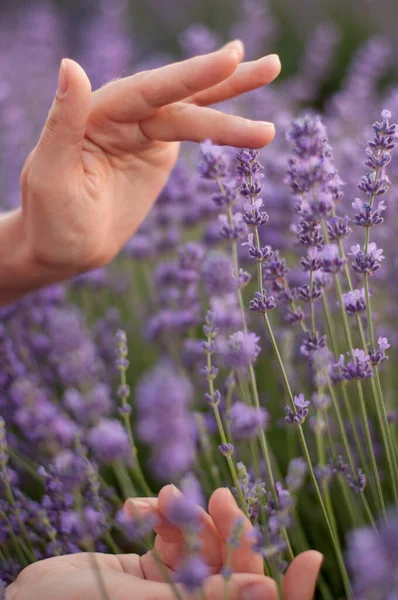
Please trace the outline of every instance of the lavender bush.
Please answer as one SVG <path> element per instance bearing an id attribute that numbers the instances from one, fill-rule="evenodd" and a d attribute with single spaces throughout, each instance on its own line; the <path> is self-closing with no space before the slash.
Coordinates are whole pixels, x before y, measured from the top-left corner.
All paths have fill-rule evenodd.
<path id="1" fill-rule="evenodd" d="M 397 138 L 398 88 L 388 87 L 380 94 L 378 84 L 388 66 L 389 49 L 382 39 L 371 39 L 357 53 L 338 92 L 327 101 L 321 117 L 311 109 L 332 64 L 340 34 L 333 24 L 326 23 L 315 33 L 296 76 L 223 106 L 225 110 L 274 120 L 279 134 L 271 147 L 263 152 L 215 147 L 209 139 L 198 148 L 188 143 L 167 185 L 140 231 L 129 242 L 114 264 L 28 296 L 0 312 L 0 592 L 26 565 L 43 558 L 82 551 L 129 552 L 142 538 L 150 542 L 151 523 L 128 522 L 121 509 L 124 498 L 153 494 L 165 483 L 182 484 L 186 507 L 175 506 L 175 518 L 192 542 L 197 533 L 197 517 L 192 505 L 219 486 L 229 486 L 254 528 L 253 546 L 264 558 L 265 569 L 279 582 L 291 558 L 307 548 L 317 548 L 326 555 L 318 590 L 319 598 L 398 599 L 398 501 L 396 368 L 398 286 L 395 241 L 398 226 L 395 147 Z M 50 5 L 40 4 L 0 26 L 0 39 L 8 41 L 0 52 L 0 138 L 1 206 L 8 210 L 19 203 L 19 171 L 43 122 L 42 107 L 50 103 L 59 57 L 69 51 L 61 17 Z M 96 87 L 116 76 L 165 60 L 158 54 L 138 58 L 125 26 L 124 2 L 93 17 L 89 42 L 81 43 L 78 58 Z M 242 2 L 241 20 L 232 30 L 248 41 L 253 57 L 270 47 L 276 28 L 261 1 Z M 213 49 L 220 42 L 218 34 L 197 23 L 181 36 L 181 50 L 187 56 Z M 200 588 L 209 570 L 198 554 L 197 544 L 191 544 L 189 555 L 176 576 L 190 590 Z M 241 535 L 239 523 L 231 534 L 231 548 Z"/>

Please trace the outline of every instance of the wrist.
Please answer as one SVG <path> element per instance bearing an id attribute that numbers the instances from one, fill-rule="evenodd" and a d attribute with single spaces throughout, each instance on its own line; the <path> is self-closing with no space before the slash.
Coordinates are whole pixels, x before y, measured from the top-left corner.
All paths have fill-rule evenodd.
<path id="1" fill-rule="evenodd" d="M 66 274 L 57 269 L 41 263 L 35 256 L 28 243 L 25 233 L 22 210 L 17 209 L 0 215 L 0 306 L 6 305 L 16 300 L 28 292 L 33 291 L 61 280 L 74 274 Z"/>

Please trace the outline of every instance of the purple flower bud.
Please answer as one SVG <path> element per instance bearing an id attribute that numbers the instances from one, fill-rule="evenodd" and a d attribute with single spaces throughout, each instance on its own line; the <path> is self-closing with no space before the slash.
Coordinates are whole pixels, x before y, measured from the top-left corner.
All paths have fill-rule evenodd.
<path id="1" fill-rule="evenodd" d="M 250 302 L 250 310 L 255 311 L 262 313 L 265 313 L 275 308 L 276 304 L 274 300 L 273 296 L 267 296 L 267 293 L 265 289 L 263 289 L 261 295 L 260 292 L 255 292 L 254 298 Z"/>
<path id="2" fill-rule="evenodd" d="M 265 262 L 270 260 L 273 256 L 273 252 L 270 246 L 266 246 L 262 248 L 255 245 L 253 243 L 254 236 L 253 233 L 249 233 L 247 242 L 242 243 L 242 246 L 248 246 L 249 250 L 249 256 L 259 262 Z"/>
<path id="3" fill-rule="evenodd" d="M 221 400 L 221 393 L 218 391 L 220 390 L 215 390 L 214 394 L 212 395 L 208 393 L 205 394 L 205 398 L 208 404 L 212 406 L 218 406 Z"/>
<path id="4" fill-rule="evenodd" d="M 366 309 L 366 304 L 365 297 L 364 288 L 351 291 L 343 295 L 344 307 L 348 315 L 352 316 L 363 313 Z"/>
<path id="5" fill-rule="evenodd" d="M 337 241 L 344 238 L 348 236 L 352 231 L 348 225 L 350 219 L 346 216 L 344 217 L 340 217 L 334 216 L 327 224 L 327 228 L 329 239 L 332 241 Z"/>
<path id="6" fill-rule="evenodd" d="M 301 300 L 308 303 L 313 302 L 320 298 L 323 293 L 323 289 L 315 285 L 313 285 L 311 289 L 309 285 L 305 284 L 297 289 L 298 297 Z"/>
<path id="7" fill-rule="evenodd" d="M 230 423 L 231 431 L 233 439 L 240 440 L 246 440 L 254 438 L 262 430 L 264 430 L 267 425 L 269 416 L 267 412 L 264 408 L 253 408 L 248 406 L 242 402 L 235 402 L 229 412 Z"/>
<path id="8" fill-rule="evenodd" d="M 372 242 L 369 244 L 367 253 L 363 252 L 358 244 L 351 247 L 351 255 L 354 259 L 354 262 L 350 264 L 356 272 L 363 274 L 370 274 L 380 268 L 382 259 L 384 260 L 383 250 L 377 248 L 376 244 Z"/>
<path id="9" fill-rule="evenodd" d="M 212 144 L 211 140 L 208 139 L 201 144 L 201 161 L 198 165 L 198 173 L 203 179 L 216 180 L 225 176 L 227 172 L 227 166 L 225 157 L 221 148 Z"/>
<path id="10" fill-rule="evenodd" d="M 221 454 L 226 457 L 229 457 L 233 455 L 234 451 L 234 446 L 230 443 L 225 443 L 227 444 L 222 444 L 218 446 L 218 449 Z"/>

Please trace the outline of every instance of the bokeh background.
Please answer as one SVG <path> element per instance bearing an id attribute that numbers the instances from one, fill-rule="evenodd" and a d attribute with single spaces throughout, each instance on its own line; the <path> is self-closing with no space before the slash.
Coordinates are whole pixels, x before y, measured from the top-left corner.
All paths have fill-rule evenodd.
<path id="1" fill-rule="evenodd" d="M 43 464 L 73 465 L 74 436 L 80 433 L 113 486 L 125 497 L 131 492 L 123 487 L 103 452 L 126 440 L 119 421 L 118 374 L 115 368 L 115 331 L 121 327 L 127 330 L 131 360 L 128 378 L 133 400 L 132 420 L 142 463 L 156 482 L 176 481 L 193 466 L 197 438 L 190 433 L 192 395 L 198 415 L 203 412 L 202 325 L 209 305 L 228 334 L 242 325 L 234 283 L 231 287 L 230 249 L 220 237 L 218 217 L 222 209 L 210 201 L 215 187 L 197 177 L 198 144 L 184 144 L 179 163 L 147 220 L 110 266 L 31 295 L 0 312 L 0 414 L 5 419 L 12 456 L 29 461 L 30 471 Z M 112 79 L 213 49 L 237 36 L 244 40 L 249 61 L 270 52 L 281 54 L 283 74 L 275 84 L 223 105 L 221 109 L 276 123 L 277 138 L 260 156 L 265 168 L 264 199 L 272 226 L 264 228 L 264 241 L 289 260 L 289 283 L 294 290 L 305 282 L 296 245 L 297 220 L 292 195 L 284 177 L 293 151 L 286 137 L 295 118 L 312 111 L 320 114 L 327 129 L 345 193 L 337 214 L 353 216 L 352 201 L 359 193 L 358 183 L 365 172 L 365 148 L 383 108 L 391 111 L 396 122 L 398 114 L 398 38 L 395 33 L 398 13 L 396 0 L 56 0 L 0 0 L 0 211 L 20 205 L 20 173 L 25 160 L 35 144 L 55 94 L 60 60 L 66 56 L 77 60 L 88 73 L 94 90 Z M 396 424 L 398 283 L 396 241 L 398 234 L 398 162 L 395 158 L 387 171 L 391 181 L 385 222 L 372 233 L 372 239 L 384 248 L 385 262 L 374 278 L 377 335 L 387 335 L 392 346 L 384 372 L 386 409 L 392 424 Z M 262 361 L 256 362 L 261 400 L 269 411 L 273 425 L 269 438 L 283 474 L 289 460 L 298 456 L 298 442 L 283 426 L 283 394 L 269 343 L 252 314 L 248 324 L 261 335 Z M 311 378 L 300 354 L 300 333 L 285 322 L 283 302 L 275 315 L 276 335 L 293 386 L 308 395 L 313 391 Z M 315 503 L 305 495 L 300 507 L 309 546 L 326 551 L 325 573 L 335 599 L 342 594 L 323 528 L 314 526 Z M 174 281 L 172 273 L 182 271 L 187 241 L 200 242 L 206 257 L 200 265 L 201 282 Z M 153 423 L 163 428 L 152 442 L 139 431 L 146 419 L 145 407 L 155 406 Z M 336 494 L 338 520 L 344 533 L 351 527 L 346 510 L 340 510 L 340 494 Z M 175 366 L 181 362 L 195 385 L 180 386 Z M 151 398 L 148 403 L 142 392 L 142 382 L 155 380 Z M 355 228 L 347 244 L 363 243 L 363 228 Z M 240 247 L 240 265 L 252 269 L 246 250 Z M 164 375 L 164 354 L 175 362 Z M 334 316 L 340 310 L 334 295 L 331 301 Z M 342 337 L 341 317 L 337 316 L 337 334 Z M 165 400 L 160 419 L 156 402 Z M 226 156 L 235 160 L 233 149 L 225 149 Z M 4 579 L 11 582 L 19 566 Z M 142 414 L 135 412 L 141 395 Z M 95 540 L 100 549 L 102 529 Z M 185 418 L 175 418 L 174 408 Z M 223 456 L 216 459 L 223 470 Z M 254 293 L 255 283 L 245 297 Z"/>

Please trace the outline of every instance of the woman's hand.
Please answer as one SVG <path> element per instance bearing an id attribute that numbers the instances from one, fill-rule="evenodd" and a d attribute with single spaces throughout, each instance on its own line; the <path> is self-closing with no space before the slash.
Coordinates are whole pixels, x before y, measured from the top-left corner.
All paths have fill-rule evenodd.
<path id="1" fill-rule="evenodd" d="M 211 567 L 213 574 L 207 581 L 205 588 L 207 600 L 222 600 L 224 596 L 224 581 L 220 575 L 216 575 L 226 563 L 229 550 L 227 541 L 237 518 L 243 518 L 244 523 L 239 547 L 233 551 L 231 565 L 235 574 L 232 578 L 231 599 L 254 600 L 278 600 L 277 584 L 271 579 L 263 575 L 263 559 L 259 554 L 252 551 L 250 539 L 251 524 L 241 511 L 228 488 L 219 488 L 211 496 L 207 512 L 201 508 L 202 525 L 201 536 L 202 554 L 207 564 Z M 144 498 L 127 500 L 124 511 L 133 519 L 139 517 L 146 518 L 152 514 L 156 516 L 156 535 L 154 547 L 156 555 L 151 551 L 141 557 L 141 567 L 146 578 L 159 582 L 164 581 L 163 575 L 157 564 L 159 557 L 172 573 L 184 557 L 185 545 L 181 530 L 170 523 L 167 517 L 170 512 L 169 508 L 180 493 L 173 485 L 167 485 L 160 492 L 158 498 Z M 284 600 L 311 600 L 315 591 L 316 582 L 323 559 L 322 555 L 315 551 L 306 551 L 295 558 L 290 565 L 283 580 Z"/>
<path id="2" fill-rule="evenodd" d="M 34 564 L 22 571 L 15 583 L 7 588 L 6 600 L 81 600 L 104 600 L 105 596 L 100 586 L 100 580 L 110 600 L 175 600 L 174 592 L 164 578 L 158 564 L 159 557 L 172 577 L 175 568 L 184 556 L 184 545 L 181 531 L 167 520 L 168 507 L 179 492 L 174 486 L 167 486 L 161 490 L 158 498 L 144 498 L 127 501 L 125 509 L 128 514 L 143 517 L 155 514 L 157 518 L 155 549 L 157 556 L 151 551 L 141 557 L 135 554 L 117 556 L 85 553 L 48 559 Z M 204 587 L 206 600 L 223 600 L 225 584 L 222 576 L 217 574 L 225 562 L 228 550 L 227 541 L 236 518 L 243 516 L 231 494 L 226 488 L 220 488 L 213 493 L 209 503 L 209 514 L 202 510 L 202 541 L 203 555 L 214 574 L 207 579 Z M 278 594 L 275 582 L 263 575 L 262 558 L 251 551 L 247 535 L 252 527 L 245 518 L 240 547 L 233 552 L 232 565 L 235 572 L 229 583 L 229 600 L 278 600 Z M 308 551 L 295 558 L 288 570 L 283 582 L 284 600 L 311 600 L 322 561 L 322 557 L 318 552 Z M 196 599 L 180 589 L 181 600 Z"/>
<path id="3" fill-rule="evenodd" d="M 65 59 L 61 65 L 59 88 L 38 143 L 26 161 L 21 178 L 22 209 L 4 215 L 0 221 L 0 257 L 3 303 L 8 295 L 19 295 L 30 289 L 67 278 L 110 262 L 144 219 L 166 182 L 177 159 L 180 141 L 187 140 L 198 142 L 210 137 L 215 143 L 241 147 L 262 147 L 274 138 L 273 124 L 256 122 L 210 109 L 208 105 L 231 98 L 269 83 L 280 73 L 279 57 L 272 55 L 253 62 L 240 64 L 243 58 L 243 45 L 237 40 L 216 52 L 114 81 L 93 93 L 87 75 L 77 63 Z"/>

